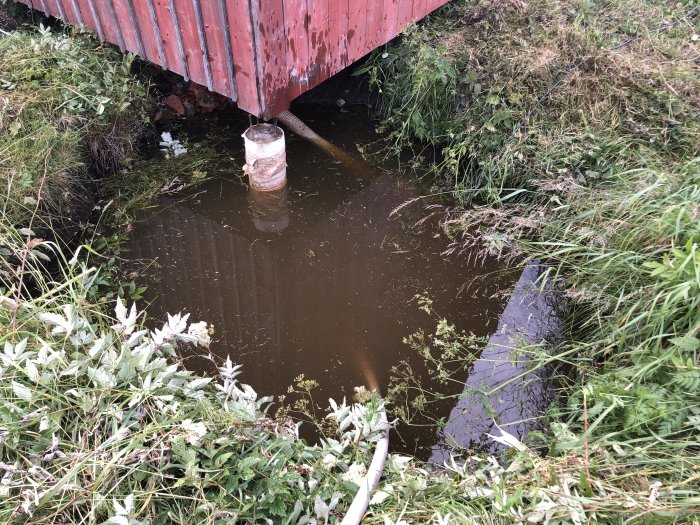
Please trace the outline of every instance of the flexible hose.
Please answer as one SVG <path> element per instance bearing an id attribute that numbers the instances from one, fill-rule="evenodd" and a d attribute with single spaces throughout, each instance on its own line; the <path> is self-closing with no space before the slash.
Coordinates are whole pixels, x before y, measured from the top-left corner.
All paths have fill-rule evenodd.
<path id="1" fill-rule="evenodd" d="M 376 173 L 374 169 L 362 159 L 355 156 L 342 149 L 320 136 L 311 129 L 302 121 L 288 110 L 287 110 L 274 117 L 280 122 L 293 132 L 301 137 L 306 139 L 340 162 L 342 162 L 360 175 L 365 176 L 372 176 Z"/>
<path id="2" fill-rule="evenodd" d="M 385 430 L 376 445 L 372 461 L 356 495 L 353 500 L 340 525 L 358 525 L 360 524 L 369 505 L 370 500 L 379 483 L 386 461 L 388 455 L 389 439 L 389 431 Z M 388 426 L 387 414 L 383 410 L 380 414 L 381 422 Z"/>

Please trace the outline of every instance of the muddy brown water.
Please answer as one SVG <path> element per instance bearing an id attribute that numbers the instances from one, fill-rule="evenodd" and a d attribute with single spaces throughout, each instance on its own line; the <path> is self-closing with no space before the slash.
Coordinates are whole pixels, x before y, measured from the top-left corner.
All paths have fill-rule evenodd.
<path id="1" fill-rule="evenodd" d="M 162 197 L 142 214 L 129 242 L 129 267 L 139 269 L 138 282 L 149 285 L 145 298 L 150 318 L 163 319 L 167 312 L 189 311 L 192 320 L 205 320 L 216 327 L 211 352 L 220 359 L 228 355 L 244 368 L 240 379 L 262 395 L 283 395 L 300 374 L 319 383 L 314 399 L 323 408 L 329 398 L 352 398 L 354 386 L 376 384 L 386 389 L 393 367 L 405 359 L 418 374 L 424 374 L 423 359 L 402 340 L 420 329 L 432 334 L 438 321 L 418 308 L 416 293 L 431 297 L 435 311 L 461 329 L 486 337 L 496 331 L 510 291 L 520 276 L 495 261 L 464 256 L 443 256 L 448 242 L 435 220 L 419 221 L 428 214 L 422 200 L 392 213 L 423 190 L 399 175 L 379 170 L 372 177 L 361 177 L 301 139 L 288 134 L 287 152 L 289 184 L 283 191 L 260 198 L 250 193 L 239 177 L 243 158 L 241 134 L 248 123 L 243 119 L 223 118 L 185 125 L 175 136 L 187 133 L 191 145 L 213 135 L 230 137 L 216 148 L 223 168 L 195 189 L 176 196 Z M 298 114 L 321 135 L 349 151 L 356 151 L 355 144 L 377 140 L 370 121 L 361 114 L 325 110 Z M 429 457 L 439 438 L 436 428 L 399 426 L 392 440 L 392 449 Z M 203 373 L 214 374 L 214 366 L 209 359 L 189 355 L 186 366 Z M 437 406 L 438 416 L 447 417 L 455 407 L 455 399 Z M 442 387 L 446 394 L 459 394 L 461 385 Z"/>

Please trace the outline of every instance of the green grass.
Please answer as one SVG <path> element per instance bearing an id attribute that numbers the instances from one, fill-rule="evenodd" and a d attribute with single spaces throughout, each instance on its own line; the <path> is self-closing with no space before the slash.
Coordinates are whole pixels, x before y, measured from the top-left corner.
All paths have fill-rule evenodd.
<path id="1" fill-rule="evenodd" d="M 74 235 L 79 224 L 87 219 L 95 202 L 94 179 L 112 172 L 127 158 L 133 155 L 143 133 L 149 105 L 145 85 L 130 74 L 132 56 L 123 56 L 110 47 L 97 45 L 87 36 L 71 36 L 41 27 L 38 31 L 18 30 L 0 34 L 0 54 L 4 57 L 0 67 L 0 175 L 5 186 L 0 202 L 3 217 L 16 226 L 27 227 L 31 221 L 33 227 L 47 234 L 55 230 Z"/>
<path id="2" fill-rule="evenodd" d="M 525 446 L 516 443 L 499 463 L 449 468 L 445 477 L 432 473 L 426 488 L 406 498 L 394 494 L 375 509 L 375 522 L 437 523 L 450 511 L 451 523 L 504 522 L 698 523 L 700 508 L 700 160 L 700 50 L 698 38 L 700 13 L 692 2 L 577 2 L 545 0 L 513 2 L 453 2 L 374 56 L 365 70 L 383 93 L 381 113 L 393 147 L 422 152 L 432 164 L 437 184 L 447 185 L 465 207 L 452 210 L 444 221 L 456 252 L 478 250 L 515 261 L 539 260 L 548 263 L 541 285 L 560 290 L 569 310 L 560 343 L 519 347 L 517 358 L 557 376 L 556 400 L 543 419 L 543 431 L 533 433 Z M 436 356 L 446 344 L 433 338 L 428 341 Z M 455 336 L 453 349 L 464 342 Z"/>
<path id="3" fill-rule="evenodd" d="M 548 263 L 544 279 L 564 292 L 570 313 L 558 346 L 545 343 L 517 349 L 533 368 L 558 374 L 557 394 L 541 430 L 497 459 L 475 454 L 439 469 L 406 457 L 391 456 L 379 491 L 363 523 L 697 523 L 700 509 L 700 159 L 697 16 L 674 23 L 693 6 L 683 2 L 455 2 L 374 57 L 367 70 L 384 92 L 384 126 L 396 148 L 412 147 L 426 155 L 432 148 L 439 184 L 448 184 L 467 208 L 453 210 L 444 225 L 454 238 L 453 250 L 481 250 L 520 261 L 537 258 Z M 35 220 L 48 230 L 80 193 L 89 164 L 114 169 L 100 158 L 109 149 L 89 147 L 110 133 L 144 89 L 126 75 L 129 60 L 91 43 L 47 34 L 0 35 L 0 50 L 15 59 L 0 64 L 0 169 L 7 176 L 0 227 L 0 521 L 18 523 L 337 523 L 356 488 L 350 472 L 364 462 L 376 437 L 376 398 L 350 412 L 347 408 L 333 409 L 330 431 L 319 446 L 309 446 L 294 437 L 294 421 L 265 415 L 266 401 L 235 381 L 235 369 L 205 384 L 181 370 L 172 352 L 176 344 L 207 344 L 206 325 L 171 318 L 160 331 L 143 330 L 144 317 L 104 299 L 104 276 L 93 264 L 94 247 L 82 246 L 75 257 L 23 229 Z M 171 168 L 165 161 L 141 170 L 128 161 L 121 175 L 143 200 L 158 190 L 166 174 L 184 176 L 206 168 L 198 156 Z M 440 359 L 457 360 L 474 339 L 451 331 L 443 320 L 435 337 L 412 342 L 431 355 L 440 375 Z M 133 221 L 135 195 L 113 179 L 101 187 L 114 202 L 114 225 Z M 342 418 L 368 430 L 358 442 L 351 431 L 336 432 Z M 523 120 L 535 102 L 575 63 L 582 62 Z M 129 157 L 128 143 L 102 159 Z M 631 37 L 641 38 L 620 49 L 611 49 Z"/>
<path id="4" fill-rule="evenodd" d="M 543 429 L 532 433 L 524 445 L 512 439 L 509 451 L 495 460 L 474 451 L 455 451 L 460 459 L 443 470 L 411 462 L 412 468 L 397 475 L 387 474 L 382 490 L 389 494 L 374 509 L 368 523 L 394 523 L 401 519 L 409 523 L 547 522 L 552 520 L 567 523 L 698 523 L 700 495 L 700 224 L 700 158 L 690 160 L 668 173 L 643 168 L 615 174 L 601 187 L 571 189 L 555 205 L 534 208 L 542 222 L 536 234 L 512 240 L 519 245 L 521 258 L 544 261 L 550 266 L 542 278 L 542 287 L 560 289 L 569 309 L 560 342 L 523 345 L 513 355 L 533 372 L 543 370 L 556 378 L 554 402 L 542 419 Z M 464 379 L 460 368 L 440 360 L 462 358 L 466 367 L 473 358 L 472 339 L 451 329 L 442 319 L 435 334 L 410 340 L 444 381 Z M 456 235 L 467 223 L 507 234 L 524 210 L 521 205 L 504 203 L 499 215 L 486 206 L 455 211 L 448 227 Z M 410 374 L 401 376 L 391 393 L 403 401 L 409 418 L 443 396 L 411 382 Z M 411 399 L 411 390 L 419 392 L 419 403 Z M 498 387 L 489 394 L 497 397 Z"/>
<path id="5" fill-rule="evenodd" d="M 381 91 L 382 128 L 390 134 L 390 144 L 399 149 L 410 146 L 432 164 L 442 187 L 453 190 L 456 198 L 465 204 L 476 200 L 498 203 L 507 193 L 514 199 L 520 189 L 534 190 L 533 181 L 566 178 L 589 187 L 611 174 L 637 167 L 669 169 L 700 153 L 700 73 L 697 61 L 700 43 L 692 36 L 700 31 L 698 10 L 683 18 L 696 4 L 692 2 L 641 2 L 630 0 L 606 2 L 562 0 L 505 1 L 501 2 L 463 0 L 452 2 L 395 42 L 375 53 L 363 70 Z"/>
<path id="6" fill-rule="evenodd" d="M 698 216 L 700 201 L 700 160 L 693 160 L 672 173 L 660 173 L 642 170 L 621 173 L 607 187 L 572 195 L 565 205 L 552 214 L 538 241 L 527 242 L 525 250 L 537 257 L 545 257 L 551 262 L 551 279 L 562 278 L 577 321 L 569 344 L 582 349 L 599 370 L 585 373 L 582 380 L 589 382 L 590 417 L 610 408 L 610 412 L 600 422 L 600 433 L 630 438 L 654 438 L 659 445 L 665 440 L 698 436 L 700 369 L 698 360 L 700 321 L 700 222 Z M 581 412 L 582 394 L 570 396 L 568 407 L 574 412 Z"/>
<path id="7" fill-rule="evenodd" d="M 166 159 L 157 154 L 145 159 L 138 158 L 139 152 L 151 151 L 157 142 L 155 134 L 149 126 L 150 114 L 155 107 L 148 92 L 148 80 L 131 72 L 134 56 L 121 54 L 113 46 L 99 44 L 87 34 L 71 32 L 70 28 L 33 28 L 26 26 L 0 35 L 0 52 L 4 59 L 0 65 L 0 176 L 5 188 L 0 194 L 0 213 L 3 219 L 17 228 L 31 230 L 37 237 L 52 240 L 67 248 L 86 242 L 99 251 L 106 265 L 101 282 L 109 288 L 107 274 L 113 277 L 117 256 L 136 214 L 169 182 L 178 187 L 195 183 L 207 175 L 211 148 L 203 147 L 177 159 Z"/>
<path id="8" fill-rule="evenodd" d="M 375 396 L 366 396 L 361 405 L 336 405 L 325 414 L 325 439 L 312 447 L 298 438 L 297 422 L 283 416 L 272 418 L 266 414 L 270 401 L 236 380 L 240 368 L 227 361 L 216 378 L 200 378 L 183 369 L 175 349 L 188 344 L 206 355 L 209 341 L 207 324 L 189 322 L 187 315 L 175 314 L 154 331 L 144 314 L 115 300 L 114 259 L 137 212 L 167 185 L 171 190 L 203 179 L 211 168 L 211 147 L 191 147 L 185 156 L 167 160 L 157 153 L 146 159 L 132 159 L 148 108 L 145 85 L 130 74 L 131 57 L 125 57 L 82 36 L 53 33 L 41 28 L 39 32 L 18 31 L 0 35 L 0 51 L 7 60 L 0 64 L 0 169 L 6 183 L 0 203 L 0 523 L 76 523 L 121 525 L 338 522 L 358 487 L 357 475 L 368 463 L 373 444 L 384 429 L 380 416 L 383 406 Z M 101 210 L 98 224 L 74 230 L 82 209 L 91 212 L 94 205 Z"/>
<path id="9" fill-rule="evenodd" d="M 91 250 L 84 245 L 68 260 L 55 244 L 18 234 L 7 222 L 0 223 L 0 290 L 0 478 L 0 522 L 5 523 L 74 523 L 124 525 L 259 523 L 323 523 L 337 520 L 358 488 L 350 471 L 367 463 L 373 444 L 385 428 L 380 416 L 382 405 L 375 396 L 358 405 L 335 405 L 327 415 L 331 430 L 324 442 L 311 447 L 299 439 L 295 421 L 267 417 L 270 398 L 259 397 L 253 389 L 236 381 L 241 368 L 227 361 L 215 378 L 201 378 L 182 368 L 175 349 L 187 344 L 206 355 L 210 339 L 206 323 L 189 321 L 188 315 L 174 314 L 158 329 L 147 330 L 145 315 L 119 301 L 106 306 L 100 301 L 100 269 L 85 263 Z M 61 270 L 58 275 L 47 272 L 47 263 Z M 21 283 L 34 282 L 31 292 Z"/>

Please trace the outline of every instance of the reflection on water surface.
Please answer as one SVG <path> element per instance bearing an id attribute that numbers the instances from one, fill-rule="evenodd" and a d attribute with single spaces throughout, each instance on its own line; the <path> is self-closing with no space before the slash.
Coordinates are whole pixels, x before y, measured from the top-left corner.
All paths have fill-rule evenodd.
<path id="1" fill-rule="evenodd" d="M 486 337 L 495 331 L 507 300 L 497 291 L 510 289 L 518 278 L 492 261 L 471 261 L 464 257 L 442 257 L 447 242 L 434 221 L 415 225 L 426 213 L 421 205 L 410 205 L 395 214 L 391 212 L 420 193 L 415 187 L 393 174 L 377 174 L 373 179 L 359 178 L 306 143 L 292 138 L 288 143 L 288 187 L 272 195 L 253 195 L 232 173 L 242 160 L 231 161 L 231 173 L 217 173 L 190 195 L 175 200 L 163 198 L 144 213 L 131 238 L 129 256 L 132 261 L 155 260 L 140 277 L 148 284 L 149 315 L 158 319 L 168 312 L 185 311 L 216 326 L 212 353 L 243 365 L 242 380 L 263 394 L 283 394 L 300 373 L 321 383 L 316 400 L 323 405 L 328 397 L 351 397 L 355 386 L 370 383 L 373 376 L 381 387 L 389 382 L 391 368 L 404 358 L 419 372 L 423 361 L 401 341 L 416 330 L 433 331 L 437 320 L 420 311 L 413 296 L 425 293 L 433 300 L 434 309 L 460 328 Z M 325 136 L 350 150 L 354 142 L 372 139 L 353 115 L 329 114 L 312 124 Z M 427 455 L 437 439 L 435 429 L 399 428 L 404 444 L 394 439 L 394 448 Z M 219 132 L 231 135 L 231 143 L 222 146 L 222 158 L 242 159 L 239 137 L 244 125 Z M 191 356 L 187 366 L 211 372 L 211 361 Z M 451 400 L 442 408 L 446 417 L 455 403 Z"/>

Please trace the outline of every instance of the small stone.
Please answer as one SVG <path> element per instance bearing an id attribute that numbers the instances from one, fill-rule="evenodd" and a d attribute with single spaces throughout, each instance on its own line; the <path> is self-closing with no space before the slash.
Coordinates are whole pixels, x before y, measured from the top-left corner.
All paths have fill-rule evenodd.
<path id="1" fill-rule="evenodd" d="M 202 91 L 197 97 L 197 105 L 201 112 L 206 113 L 213 111 L 217 106 L 217 100 L 214 94 L 207 91 Z"/>
<path id="2" fill-rule="evenodd" d="M 206 87 L 203 86 L 193 82 L 191 82 L 188 87 L 187 92 L 197 97 L 199 97 L 201 93 L 205 93 L 208 91 Z"/>
<path id="3" fill-rule="evenodd" d="M 181 99 L 176 94 L 172 94 L 164 99 L 164 104 L 169 108 L 176 112 L 178 115 L 183 116 L 185 115 L 186 111 Z"/>

